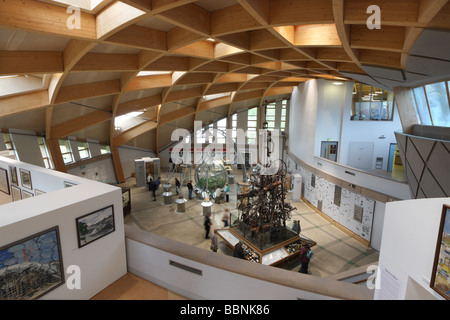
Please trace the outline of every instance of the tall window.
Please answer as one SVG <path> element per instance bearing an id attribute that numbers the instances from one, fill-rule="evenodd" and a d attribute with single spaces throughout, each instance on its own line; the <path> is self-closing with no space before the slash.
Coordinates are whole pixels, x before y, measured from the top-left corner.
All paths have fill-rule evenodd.
<path id="1" fill-rule="evenodd" d="M 286 127 L 287 113 L 287 100 L 284 99 L 285 100 L 282 100 L 281 118 L 280 121 L 280 131 L 285 132 Z"/>
<path id="2" fill-rule="evenodd" d="M 43 137 L 37 137 L 38 142 L 42 157 L 46 168 L 49 169 L 53 169 L 52 163 L 51 163 L 47 148 L 45 138 Z"/>
<path id="3" fill-rule="evenodd" d="M 267 122 L 267 128 L 268 130 L 272 130 L 275 128 L 276 114 L 276 102 L 272 102 L 266 106 L 266 117 L 265 121 Z"/>
<path id="4" fill-rule="evenodd" d="M 91 157 L 88 143 L 87 142 L 83 142 L 77 141 L 77 146 L 80 157 L 80 159 L 87 159 Z"/>
<path id="5" fill-rule="evenodd" d="M 59 141 L 60 148 L 64 163 L 66 164 L 71 163 L 75 162 L 74 161 L 72 150 L 70 144 L 71 143 L 67 140 L 61 139 L 57 140 Z"/>
<path id="6" fill-rule="evenodd" d="M 258 126 L 257 119 L 258 109 L 256 106 L 255 108 L 249 109 L 248 112 L 247 134 L 247 143 L 250 144 L 256 144 L 257 142 L 257 130 Z"/>
<path id="7" fill-rule="evenodd" d="M 450 125 L 450 106 L 449 81 L 445 82 L 445 81 L 414 88 L 412 91 L 413 99 L 415 104 L 416 112 L 418 119 L 422 125 L 444 126 L 449 127 Z"/>
<path id="8" fill-rule="evenodd" d="M 226 138 L 225 138 L 227 126 L 227 118 L 220 119 L 222 120 L 217 121 L 217 128 L 218 130 L 217 135 L 218 141 L 216 141 L 220 144 L 226 144 Z"/>
<path id="9" fill-rule="evenodd" d="M 231 116 L 232 123 L 232 127 L 231 125 L 232 131 L 232 138 L 234 142 L 236 142 L 237 136 L 237 113 L 236 113 Z"/>
<path id="10" fill-rule="evenodd" d="M 374 120 L 378 121 L 383 120 L 393 120 L 394 96 L 392 91 L 385 90 L 359 83 L 355 83 L 353 91 L 353 100 L 351 120 Z"/>

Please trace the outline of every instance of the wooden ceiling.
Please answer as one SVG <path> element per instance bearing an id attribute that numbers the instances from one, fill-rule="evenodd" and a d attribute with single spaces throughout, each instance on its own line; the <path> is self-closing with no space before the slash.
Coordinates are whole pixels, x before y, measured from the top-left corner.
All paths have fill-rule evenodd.
<path id="1" fill-rule="evenodd" d="M 71 136 L 83 139 L 92 139 L 118 146 L 127 144 L 157 151 L 170 142 L 170 133 L 176 126 L 192 129 L 194 120 L 209 122 L 250 107 L 261 105 L 264 100 L 274 100 L 289 96 L 295 86 L 310 79 L 361 80 L 383 70 L 405 73 L 407 69 L 407 60 L 411 49 L 425 28 L 450 30 L 450 3 L 446 0 L 375 0 L 381 11 L 381 29 L 369 29 L 366 24 L 369 16 L 367 9 L 375 1 L 369 0 L 142 0 L 103 1 L 96 9 L 83 9 L 78 13 L 75 7 L 49 0 L 1 0 L 0 5 L 0 76 L 21 75 L 42 79 L 41 86 L 0 97 L 0 127 L 40 131 L 50 139 Z M 119 116 L 138 111 L 142 113 L 125 129 L 118 130 L 113 120 Z M 139 77 L 141 71 L 153 72 Z M 377 82 L 382 86 L 384 81 L 380 77 Z M 0 78 L 1 82 L 10 78 Z"/>

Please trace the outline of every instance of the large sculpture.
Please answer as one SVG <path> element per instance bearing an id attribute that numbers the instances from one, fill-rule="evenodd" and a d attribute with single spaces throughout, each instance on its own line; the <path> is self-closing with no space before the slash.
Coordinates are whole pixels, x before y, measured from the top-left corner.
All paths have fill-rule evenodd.
<path id="1" fill-rule="evenodd" d="M 286 221 L 291 219 L 291 212 L 296 209 L 286 202 L 285 203 L 286 193 L 287 172 L 281 168 L 275 175 L 262 175 L 260 172 L 252 173 L 250 177 L 250 189 L 237 195 L 238 200 L 240 200 L 238 207 L 239 211 L 239 215 L 238 219 L 233 227 L 239 230 L 244 238 L 253 239 L 255 243 L 261 250 L 265 250 L 269 245 L 289 239 L 293 236 L 291 231 L 286 228 Z"/>

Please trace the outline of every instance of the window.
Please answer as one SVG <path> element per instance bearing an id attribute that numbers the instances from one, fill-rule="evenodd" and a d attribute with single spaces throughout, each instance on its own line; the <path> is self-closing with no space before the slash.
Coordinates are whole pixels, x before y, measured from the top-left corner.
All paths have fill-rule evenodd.
<path id="1" fill-rule="evenodd" d="M 258 138 L 257 131 L 258 127 L 257 120 L 258 108 L 254 107 L 256 108 L 249 109 L 248 112 L 247 134 L 247 143 L 250 144 L 256 144 L 257 142 L 257 136 Z"/>
<path id="2" fill-rule="evenodd" d="M 109 145 L 100 145 L 100 153 L 103 154 L 111 153 L 111 150 Z"/>
<path id="3" fill-rule="evenodd" d="M 276 102 L 275 102 L 268 104 L 266 108 L 266 117 L 265 121 L 267 122 L 267 128 L 268 130 L 272 130 L 275 128 L 276 114 Z"/>
<path id="4" fill-rule="evenodd" d="M 77 141 L 77 146 L 80 158 L 81 160 L 86 159 L 91 157 L 88 143 L 87 142 L 83 142 Z"/>
<path id="5" fill-rule="evenodd" d="M 373 120 L 380 121 L 393 120 L 394 96 L 392 91 L 385 90 L 359 83 L 355 83 L 353 91 L 353 99 L 351 120 Z"/>
<path id="6" fill-rule="evenodd" d="M 44 163 L 45 167 L 48 169 L 53 169 L 53 166 L 50 160 L 50 159 L 47 148 L 45 138 L 43 137 L 37 137 L 38 142 L 41 153 Z"/>
<path id="7" fill-rule="evenodd" d="M 217 130 L 218 128 L 217 137 L 217 142 L 220 144 L 226 144 L 226 136 L 227 122 L 227 118 L 220 119 L 222 120 L 217 121 Z"/>
<path id="8" fill-rule="evenodd" d="M 8 133 L 3 133 L 3 136 L 5 144 L 7 150 L 14 152 L 14 146 L 11 137 L 12 136 Z"/>
<path id="9" fill-rule="evenodd" d="M 422 125 L 444 126 L 450 127 L 450 105 L 449 82 L 444 81 L 415 88 L 412 90 L 413 100 L 415 104 L 416 113 L 419 121 Z"/>
<path id="10" fill-rule="evenodd" d="M 234 142 L 236 142 L 237 136 L 237 113 L 236 113 L 231 116 L 232 123 L 232 127 L 231 125 L 232 131 L 232 138 Z"/>
<path id="11" fill-rule="evenodd" d="M 280 126 L 280 130 L 281 132 L 285 132 L 286 127 L 286 123 L 287 105 L 287 100 L 282 100 L 282 108 L 281 113 Z"/>
<path id="12" fill-rule="evenodd" d="M 71 147 L 69 141 L 67 140 L 60 139 L 58 140 L 59 142 L 60 148 L 64 163 L 66 164 L 75 162 L 74 161 L 74 160 Z"/>

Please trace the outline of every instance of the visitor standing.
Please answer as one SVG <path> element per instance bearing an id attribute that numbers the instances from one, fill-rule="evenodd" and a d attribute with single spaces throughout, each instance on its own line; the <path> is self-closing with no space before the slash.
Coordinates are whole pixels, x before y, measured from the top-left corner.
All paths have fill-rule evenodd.
<path id="1" fill-rule="evenodd" d="M 181 185 L 180 181 L 176 178 L 175 179 L 175 187 L 177 196 L 179 194 L 179 190 L 181 186 Z"/>
<path id="2" fill-rule="evenodd" d="M 149 187 L 150 189 L 151 192 L 152 190 L 153 197 L 153 201 L 156 201 L 156 192 L 157 186 L 155 182 L 155 181 L 152 180 L 150 183 Z"/>
<path id="3" fill-rule="evenodd" d="M 211 243 L 210 248 L 213 252 L 217 252 L 218 248 L 218 237 L 216 233 L 217 229 L 213 229 L 215 230 L 211 233 L 210 239 L 211 237 Z"/>
<path id="4" fill-rule="evenodd" d="M 223 214 L 222 222 L 224 222 L 224 227 L 227 227 L 228 225 L 229 217 L 230 219 L 229 209 L 225 209 L 224 216 Z"/>
<path id="5" fill-rule="evenodd" d="M 221 189 L 218 187 L 215 191 L 215 199 L 216 203 L 220 204 L 221 193 Z"/>
<path id="6" fill-rule="evenodd" d="M 210 217 L 211 213 L 207 213 L 205 216 L 204 222 L 205 232 L 206 230 L 205 239 L 209 239 L 210 238 L 209 235 L 210 231 L 211 223 Z"/>
<path id="7" fill-rule="evenodd" d="M 304 244 L 306 245 L 303 245 L 300 251 L 300 255 L 301 263 L 302 261 L 301 267 L 298 272 L 301 273 L 308 274 L 308 267 L 310 260 L 312 256 L 312 252 L 308 243 Z"/>
<path id="8" fill-rule="evenodd" d="M 190 181 L 187 183 L 188 191 L 188 198 L 191 199 L 192 199 L 192 194 L 193 188 L 192 181 Z"/>
<path id="9" fill-rule="evenodd" d="M 153 180 L 153 176 L 152 178 L 151 174 L 148 174 L 147 178 L 148 190 L 151 191 L 151 184 Z"/>
<path id="10" fill-rule="evenodd" d="M 226 184 L 224 191 L 225 192 L 226 202 L 229 202 L 229 196 L 230 188 L 228 184 Z"/>
<path id="11" fill-rule="evenodd" d="M 235 246 L 234 248 L 233 257 L 239 258 L 241 259 L 245 259 L 244 252 L 242 247 L 242 243 L 240 240 Z"/>

